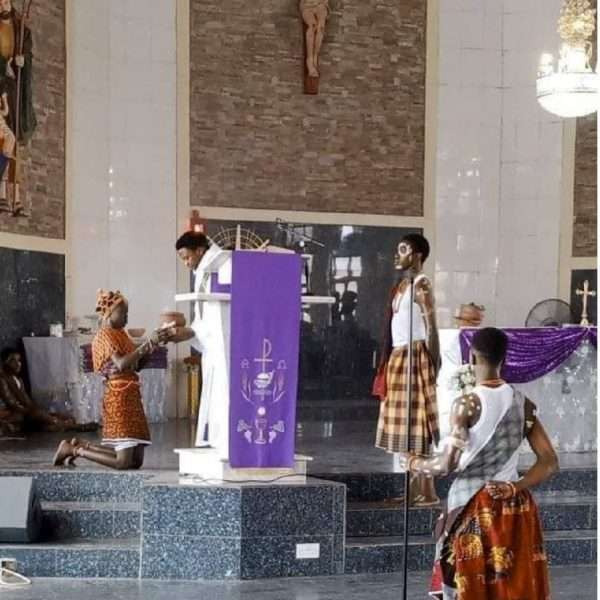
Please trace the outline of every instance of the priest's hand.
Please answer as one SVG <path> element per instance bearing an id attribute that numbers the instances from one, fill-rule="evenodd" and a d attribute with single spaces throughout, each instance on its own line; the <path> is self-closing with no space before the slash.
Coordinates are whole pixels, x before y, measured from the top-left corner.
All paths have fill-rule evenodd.
<path id="1" fill-rule="evenodd" d="M 25 63 L 25 59 L 24 55 L 17 55 L 15 58 L 15 63 L 18 68 L 22 68 L 23 67 Z"/>
<path id="2" fill-rule="evenodd" d="M 169 329 L 164 329 L 160 329 L 154 330 L 150 336 L 150 341 L 153 345 L 157 345 L 167 343 L 169 340 Z"/>
<path id="3" fill-rule="evenodd" d="M 195 334 L 193 329 L 188 327 L 173 327 L 168 329 L 168 341 L 175 343 L 178 343 L 188 341 L 194 338 Z"/>

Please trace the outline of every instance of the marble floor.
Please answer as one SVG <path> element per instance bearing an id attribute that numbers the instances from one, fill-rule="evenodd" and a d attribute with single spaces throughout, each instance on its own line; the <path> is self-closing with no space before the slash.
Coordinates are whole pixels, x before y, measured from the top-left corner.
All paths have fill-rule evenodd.
<path id="1" fill-rule="evenodd" d="M 355 421 L 329 422 L 309 421 L 297 424 L 296 441 L 296 451 L 314 458 L 309 467 L 310 473 L 337 473 L 360 472 L 383 473 L 395 471 L 393 456 L 374 447 L 375 424 Z M 0 438 L 0 469 L 22 468 L 45 468 L 49 466 L 56 446 L 65 434 L 35 434 L 26 439 Z M 172 448 L 192 446 L 193 432 L 188 421 L 180 420 L 151 426 L 153 445 L 147 450 L 143 470 L 174 470 L 178 468 L 177 457 Z M 561 468 L 588 468 L 597 466 L 596 452 L 560 454 Z M 78 469 L 103 469 L 83 460 L 78 462 Z M 521 458 L 522 466 L 530 463 L 534 456 L 526 452 Z M 82 434 L 88 439 L 97 441 L 97 434 Z"/>
<path id="2" fill-rule="evenodd" d="M 386 574 L 312 578 L 262 580 L 237 582 L 161 582 L 151 581 L 35 579 L 31 587 L 17 590 L 0 589 L 2 600 L 159 600 L 170 597 L 180 600 L 348 600 L 397 600 L 401 599 L 402 579 L 400 573 Z M 597 600 L 596 567 L 557 567 L 552 570 L 552 600 Z M 412 600 L 427 599 L 428 573 L 409 574 L 408 597 Z"/>

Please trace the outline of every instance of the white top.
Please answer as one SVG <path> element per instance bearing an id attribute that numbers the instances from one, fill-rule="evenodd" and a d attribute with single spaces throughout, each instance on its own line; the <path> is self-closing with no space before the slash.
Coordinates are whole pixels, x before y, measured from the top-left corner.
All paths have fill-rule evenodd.
<path id="1" fill-rule="evenodd" d="M 480 398 L 481 412 L 479 420 L 469 431 L 469 437 L 468 444 L 461 456 L 459 463 L 459 470 L 464 470 L 490 440 L 500 422 L 506 413 L 512 406 L 514 390 L 510 385 L 504 384 L 496 388 L 492 388 L 484 386 L 476 386 L 472 392 Z M 504 466 L 501 471 L 494 476 L 493 480 L 506 481 L 515 481 L 519 479 L 517 468 L 518 458 L 518 452 L 515 452 L 511 458 Z"/>
<path id="2" fill-rule="evenodd" d="M 408 289 L 401 295 L 397 294 L 393 301 L 393 312 L 391 325 L 392 347 L 397 348 L 402 347 L 408 344 L 408 329 L 410 302 Z M 420 341 L 425 341 L 427 338 L 427 330 L 425 321 L 420 306 L 415 302 L 413 302 L 413 342 Z M 414 286 L 420 281 L 427 278 L 425 274 L 421 274 L 414 279 Z"/>

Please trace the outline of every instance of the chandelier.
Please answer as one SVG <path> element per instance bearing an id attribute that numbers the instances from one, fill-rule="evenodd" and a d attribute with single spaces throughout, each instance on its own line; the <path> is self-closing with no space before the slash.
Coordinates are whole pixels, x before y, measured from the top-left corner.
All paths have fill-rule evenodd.
<path id="1" fill-rule="evenodd" d="M 590 0 L 565 0 L 560 12 L 558 23 L 558 33 L 563 41 L 555 71 L 552 54 L 542 54 L 540 61 L 537 82 L 537 99 L 545 110 L 562 117 L 578 117 L 593 113 L 598 109 L 599 75 L 591 68 L 592 44 L 590 40 L 595 28 L 595 9 L 591 8 Z"/>

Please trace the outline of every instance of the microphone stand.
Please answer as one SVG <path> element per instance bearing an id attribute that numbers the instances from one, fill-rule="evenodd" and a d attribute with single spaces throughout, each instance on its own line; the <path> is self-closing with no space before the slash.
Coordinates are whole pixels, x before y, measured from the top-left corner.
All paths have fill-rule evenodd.
<path id="1" fill-rule="evenodd" d="M 315 245 L 324 249 L 325 244 L 303 233 L 296 231 L 299 227 L 303 227 L 302 225 L 298 226 L 285 222 L 277 217 L 275 221 L 277 228 L 289 235 L 292 242 L 296 237 L 302 251 L 304 251 L 307 242 Z M 308 261 L 304 260 L 304 274 L 306 281 L 306 295 L 312 295 L 310 288 L 309 277 L 310 277 Z"/>
<path id="2" fill-rule="evenodd" d="M 409 319 L 408 336 L 408 358 L 407 365 L 408 369 L 407 386 L 407 422 L 408 426 L 405 449 L 406 453 L 409 454 L 411 449 L 410 444 L 412 398 L 413 366 L 413 339 L 414 335 L 413 326 L 414 296 L 414 283 L 415 277 L 412 268 L 409 272 L 409 308 L 408 315 Z M 408 543 L 409 537 L 408 533 L 409 523 L 410 473 L 407 469 L 405 474 L 404 491 L 403 540 L 403 577 L 402 600 L 407 600 L 408 552 Z"/>
<path id="3" fill-rule="evenodd" d="M 291 238 L 296 238 L 300 241 L 308 242 L 320 247 L 325 247 L 325 244 L 311 237 L 297 231 L 296 230 L 301 227 L 305 227 L 301 224 L 300 226 L 287 223 L 283 221 L 279 218 L 276 218 L 275 222 L 278 229 L 290 234 Z"/>

